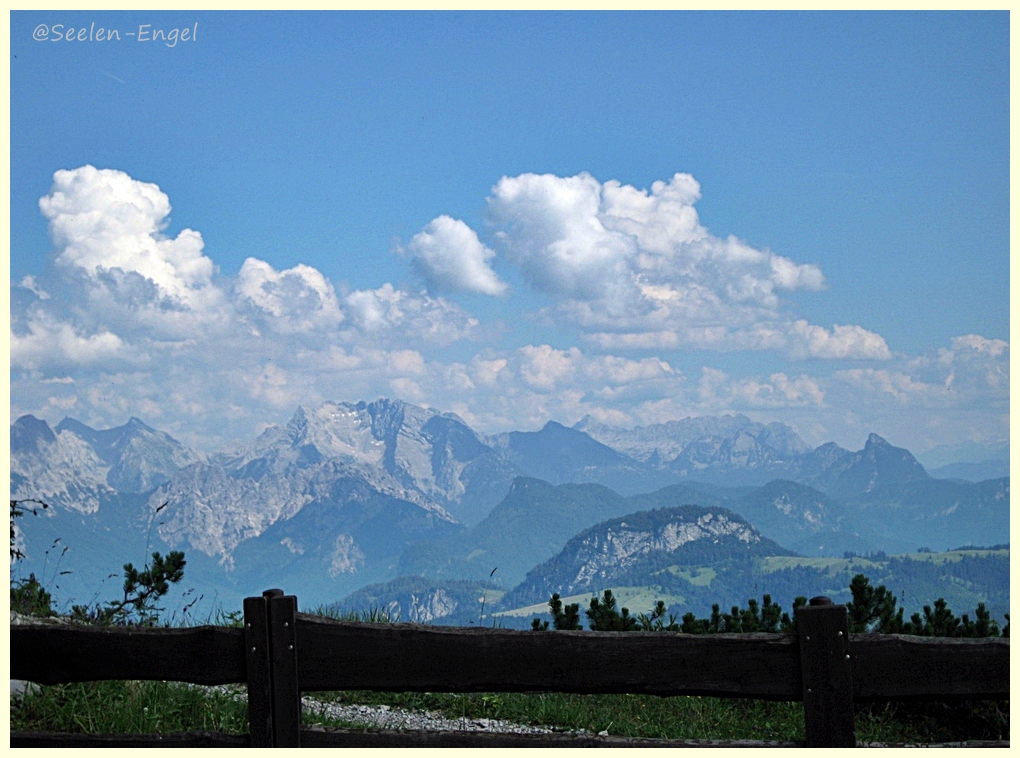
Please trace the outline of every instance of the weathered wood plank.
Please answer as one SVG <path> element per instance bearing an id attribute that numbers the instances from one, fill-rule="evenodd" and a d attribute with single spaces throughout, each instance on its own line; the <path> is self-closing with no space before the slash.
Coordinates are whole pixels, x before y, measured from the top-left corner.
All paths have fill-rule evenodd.
<path id="1" fill-rule="evenodd" d="M 801 700 L 800 662 L 796 637 L 771 634 L 703 635 L 577 632 L 542 632 L 340 622 L 298 614 L 298 635 L 300 642 L 299 679 L 302 690 L 355 689 L 406 691 L 557 691 L 581 693 L 630 693 L 664 695 L 701 695 L 786 700 Z"/>
<path id="2" fill-rule="evenodd" d="M 854 724 L 852 671 L 848 649 L 849 633 L 846 606 L 834 605 L 828 597 L 816 597 L 811 600 L 811 604 L 797 609 L 796 618 L 802 673 L 806 741 L 808 747 L 854 747 L 856 743 Z"/>
<path id="3" fill-rule="evenodd" d="M 851 634 L 850 649 L 854 683 L 854 699 L 859 701 L 901 699 L 944 699 L 948 697 L 979 699 L 1009 698 L 1009 638 L 935 638 L 904 635 Z"/>
<path id="4" fill-rule="evenodd" d="M 306 728 L 301 730 L 301 747 L 393 748 L 402 747 L 420 747 L 451 748 L 455 747 L 500 748 L 534 747 L 538 748 L 569 747 L 612 747 L 633 748 L 642 747 L 665 748 L 689 747 L 700 748 L 717 747 L 724 748 L 747 747 L 804 747 L 804 742 L 772 742 L 745 740 L 664 740 L 560 733 L 538 734 L 522 734 L 469 731 L 453 731 L 371 730 L 365 731 L 346 729 Z"/>
<path id="5" fill-rule="evenodd" d="M 196 731 L 194 732 L 155 734 L 112 734 L 108 735 L 90 734 L 62 733 L 10 732 L 10 747 L 90 747 L 94 748 L 161 747 L 181 748 L 196 747 L 249 747 L 249 735 L 232 735 L 215 732 Z"/>
<path id="6" fill-rule="evenodd" d="M 302 641 L 300 676 L 302 690 L 355 689 L 441 691 L 508 691 L 553 690 L 587 693 L 626 692 L 671 695 L 681 694 L 802 700 L 801 675 L 797 638 L 784 635 L 703 635 L 570 632 L 526 632 L 506 630 L 424 627 L 407 624 L 376 625 L 334 621 L 298 614 L 298 627 Z M 1009 638 L 959 639 L 893 635 L 852 634 L 850 640 L 854 701 L 925 698 L 1005 698 L 1009 696 Z M 584 666 L 583 681 L 567 683 Z"/>
<path id="7" fill-rule="evenodd" d="M 509 690 L 556 689 L 566 675 L 590 663 L 595 655 L 613 670 L 600 673 L 590 689 L 576 688 L 567 691 L 618 692 L 650 671 L 650 682 L 634 691 L 660 693 L 800 699 L 798 650 L 794 638 L 774 635 L 619 635 L 585 632 L 525 632 L 332 622 L 298 614 L 298 627 L 302 630 L 301 687 L 308 690 L 347 687 L 365 689 L 407 688 L 407 680 L 423 669 L 426 680 L 419 689 L 436 689 L 445 682 L 449 691 L 498 691 L 501 670 L 517 670 L 527 654 L 539 671 L 509 677 Z M 120 679 L 162 679 L 214 685 L 247 681 L 243 631 L 209 626 L 190 629 L 141 629 L 20 625 L 10 627 L 10 677 L 44 683 Z M 1004 698 L 1009 697 L 1009 640 L 1005 638 L 967 639 L 928 638 L 904 635 L 850 635 L 855 701 L 929 697 Z M 405 674 L 395 663 L 417 658 L 410 650 L 438 650 L 443 655 L 436 663 L 418 659 Z M 702 660 L 729 656 L 736 665 L 701 668 Z M 772 685 L 739 688 L 754 681 L 753 671 L 776 679 Z M 738 656 L 752 661 L 752 671 L 741 671 Z M 358 666 L 362 649 L 375 663 Z M 441 661 L 458 663 L 443 672 Z M 353 664 L 344 672 L 343 665 L 351 658 Z"/>
<path id="8" fill-rule="evenodd" d="M 32 625 L 17 625 L 10 628 L 10 677 L 45 684 L 107 680 L 166 680 L 208 685 L 245 682 L 246 668 L 243 629 L 207 626 L 182 629 Z"/>

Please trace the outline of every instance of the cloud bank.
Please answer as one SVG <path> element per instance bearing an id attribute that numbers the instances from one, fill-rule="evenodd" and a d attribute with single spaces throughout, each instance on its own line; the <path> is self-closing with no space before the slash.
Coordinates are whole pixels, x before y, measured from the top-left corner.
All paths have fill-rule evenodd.
<path id="1" fill-rule="evenodd" d="M 402 249 L 425 288 L 420 291 L 384 282 L 366 290 L 340 290 L 311 264 L 282 269 L 250 256 L 236 273 L 222 272 L 206 252 L 202 234 L 188 228 L 169 236 L 170 200 L 158 187 L 116 170 L 85 166 L 56 172 L 51 190 L 38 204 L 54 245 L 51 265 L 11 286 L 11 416 L 31 413 L 55 421 L 69 414 L 98 427 L 117 425 L 133 414 L 207 450 L 232 437 L 250 437 L 265 424 L 283 420 L 301 403 L 391 396 L 456 412 L 484 432 L 537 428 L 550 418 L 571 424 L 586 414 L 626 427 L 694 415 L 736 412 L 792 423 L 807 439 L 859 444 L 870 430 L 926 444 L 1008 437 L 1009 343 L 966 334 L 924 356 L 895 356 L 881 336 L 858 325 L 818 326 L 794 315 L 784 293 L 820 290 L 826 283 L 820 268 L 708 233 L 694 210 L 701 188 L 691 175 L 677 174 L 647 191 L 583 174 L 573 177 L 527 174 L 499 179 L 486 202 L 486 227 L 479 231 L 445 214 L 432 220 Z M 490 345 L 484 323 L 456 301 L 462 295 L 499 297 L 512 304 L 518 287 L 531 288 L 549 301 L 538 315 L 558 329 L 567 345 L 533 344 L 510 331 Z M 812 369 L 746 375 L 708 365 L 681 369 L 687 348 L 773 352 L 781 358 L 812 359 Z M 520 274 L 513 287 L 496 270 Z"/>
<path id="2" fill-rule="evenodd" d="M 602 349 L 672 349 L 688 347 L 728 350 L 766 349 L 783 351 L 795 357 L 887 359 L 891 354 L 883 338 L 858 326 L 836 325 L 829 329 L 785 316 L 779 293 L 823 289 L 825 280 L 819 268 L 751 247 L 732 236 L 724 239 L 713 236 L 700 222 L 694 206 L 700 195 L 700 186 L 690 174 L 675 174 L 669 182 L 656 181 L 649 192 L 613 181 L 601 183 L 584 172 L 574 177 L 528 174 L 500 179 L 488 200 L 488 215 L 497 245 L 533 288 L 554 297 L 557 317 L 584 330 L 590 342 Z"/>

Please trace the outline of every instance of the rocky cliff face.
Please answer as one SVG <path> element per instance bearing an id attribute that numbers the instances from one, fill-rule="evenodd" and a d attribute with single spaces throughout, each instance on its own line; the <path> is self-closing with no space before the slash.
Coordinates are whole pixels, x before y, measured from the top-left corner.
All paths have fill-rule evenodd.
<path id="1" fill-rule="evenodd" d="M 569 588 L 588 587 L 604 583 L 612 576 L 618 575 L 652 553 L 674 554 L 682 547 L 701 540 L 710 540 L 717 545 L 722 538 L 729 538 L 750 545 L 760 543 L 763 538 L 749 524 L 720 511 L 706 511 L 700 514 L 692 516 L 682 512 L 666 516 L 655 523 L 633 527 L 625 519 L 612 522 L 600 529 L 591 530 L 574 545 L 567 545 L 574 550 L 572 560 L 577 566 L 577 572 L 571 580 Z"/>
<path id="2" fill-rule="evenodd" d="M 306 468 L 330 459 L 383 472 L 414 501 L 439 504 L 455 515 L 470 515 L 478 505 L 468 491 L 468 481 L 473 484 L 472 490 L 481 491 L 490 480 L 508 483 L 512 478 L 497 455 L 457 416 L 397 401 L 383 399 L 370 403 L 325 403 L 314 409 L 301 407 L 286 425 L 269 428 L 250 444 L 236 446 L 214 457 L 214 462 L 233 476 L 260 479 L 269 474 L 279 475 L 293 468 Z M 501 494 L 490 497 L 481 507 L 493 506 Z"/>
<path id="3" fill-rule="evenodd" d="M 763 536 L 745 520 L 725 508 L 684 505 L 634 513 L 597 524 L 571 538 L 557 556 L 533 569 L 521 584 L 512 591 L 503 602 L 509 607 L 543 601 L 556 591 L 564 597 L 585 592 L 597 593 L 606 587 L 626 582 L 629 576 L 640 574 L 645 584 L 650 574 L 670 566 L 720 563 L 753 555 L 785 555 L 791 553 Z"/>
<path id="4" fill-rule="evenodd" d="M 540 561 L 555 555 L 569 538 L 597 520 L 685 503 L 727 506 L 783 545 L 815 555 L 838 555 L 847 550 L 892 550 L 1001 542 L 1009 522 L 1008 480 L 975 484 L 931 479 L 910 453 L 872 434 L 862 450 L 852 453 L 832 443 L 810 450 L 787 426 L 752 422 L 743 416 L 691 419 L 629 430 L 614 429 L 586 419 L 571 429 L 551 421 L 541 430 L 481 438 L 456 415 L 385 399 L 369 403 L 328 403 L 298 409 L 288 423 L 268 428 L 256 438 L 206 457 L 136 419 L 114 429 L 96 430 L 71 418 L 52 428 L 44 421 L 25 415 L 11 426 L 11 497 L 41 499 L 57 507 L 25 526 L 25 535 L 51 521 L 50 540 L 76 530 L 99 546 L 126 540 L 188 550 L 191 569 L 207 565 L 216 576 L 273 570 L 265 579 L 275 585 L 284 574 L 345 593 L 369 581 L 392 579 L 399 571 L 430 576 L 475 578 L 498 565 L 501 578 L 516 582 Z M 714 540 L 747 548 L 756 542 L 717 530 L 733 513 L 704 522 L 635 532 L 633 522 L 591 540 L 589 557 L 558 579 L 564 587 L 605 580 L 610 564 L 626 569 L 656 555 L 684 555 Z M 511 491 L 518 476 L 543 478 L 560 486 L 535 481 Z M 47 545 L 28 541 L 33 553 L 43 555 Z M 757 491 L 729 489 L 752 483 Z"/>
<path id="5" fill-rule="evenodd" d="M 438 504 L 429 500 L 419 491 L 407 489 L 385 470 L 357 460 L 335 458 L 309 463 L 306 456 L 288 466 L 281 466 L 281 456 L 265 461 L 253 460 L 243 467 L 242 475 L 219 466 L 200 464 L 183 469 L 171 482 L 157 489 L 148 500 L 152 510 L 164 502 L 169 504 L 158 534 L 173 546 L 188 544 L 219 560 L 224 566 L 233 567 L 233 552 L 243 542 L 259 537 L 274 524 L 293 521 L 303 509 L 317 502 L 334 510 L 360 511 L 369 500 L 380 499 L 420 511 L 435 521 L 455 525 L 457 521 Z M 309 524 L 308 532 L 289 536 L 304 544 L 317 545 L 324 540 L 334 542 L 344 533 L 329 533 Z M 358 555 L 361 549 L 347 534 L 347 554 Z M 430 535 L 406 535 L 410 542 Z M 349 567 L 356 568 L 356 560 Z"/>
<path id="6" fill-rule="evenodd" d="M 689 418 L 627 429 L 602 424 L 587 416 L 572 428 L 585 432 L 598 441 L 641 461 L 654 460 L 665 462 L 675 460 L 693 442 L 706 439 L 717 440 L 720 446 L 727 441 L 730 448 L 747 449 L 749 439 L 784 456 L 799 455 L 811 449 L 790 427 L 776 422 L 765 424 L 754 422 L 742 415 L 722 416 Z M 735 443 L 741 437 L 745 437 L 744 443 Z"/>
<path id="7" fill-rule="evenodd" d="M 83 440 L 109 468 L 105 478 L 108 485 L 119 492 L 138 493 L 146 492 L 169 480 L 177 471 L 186 466 L 204 460 L 206 456 L 188 448 L 166 433 L 149 427 L 137 418 L 132 417 L 125 425 L 107 430 L 98 431 L 72 418 L 65 418 L 56 428 L 57 435 L 68 431 Z"/>
<path id="8" fill-rule="evenodd" d="M 154 430 L 135 418 L 120 427 L 99 432 L 74 419 L 66 418 L 54 430 L 45 422 L 30 416 L 22 416 L 11 426 L 11 454 L 12 498 L 35 498 L 82 513 L 95 513 L 103 502 L 119 492 L 135 493 L 146 492 L 167 481 L 183 467 L 203 459 L 202 455 L 183 446 L 167 434 Z"/>

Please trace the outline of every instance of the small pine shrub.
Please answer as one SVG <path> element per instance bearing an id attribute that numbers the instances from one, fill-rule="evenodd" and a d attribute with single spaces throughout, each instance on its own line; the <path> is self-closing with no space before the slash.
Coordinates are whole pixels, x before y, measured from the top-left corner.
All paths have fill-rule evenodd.
<path id="1" fill-rule="evenodd" d="M 12 583 L 10 589 L 10 610 L 25 616 L 50 617 L 57 615 L 52 606 L 52 599 L 50 594 L 36 578 L 33 572 L 29 577 Z"/>

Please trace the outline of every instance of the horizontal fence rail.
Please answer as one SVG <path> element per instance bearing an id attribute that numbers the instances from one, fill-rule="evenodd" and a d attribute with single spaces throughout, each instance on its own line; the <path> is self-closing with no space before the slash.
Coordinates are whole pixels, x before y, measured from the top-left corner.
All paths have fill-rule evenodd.
<path id="1" fill-rule="evenodd" d="M 567 631 L 543 632 L 490 629 L 427 627 L 404 624 L 368 624 L 337 622 L 298 614 L 297 633 L 300 641 L 299 678 L 303 690 L 359 689 L 364 690 L 458 692 L 516 691 L 557 691 L 584 694 L 623 693 L 662 695 L 701 695 L 799 701 L 801 694 L 799 653 L 796 637 L 775 634 L 689 635 Z"/>
<path id="2" fill-rule="evenodd" d="M 181 629 L 76 626 L 69 625 L 17 625 L 10 628 L 10 654 L 11 678 L 46 684 L 110 680 L 161 680 L 213 685 L 245 682 L 247 678 L 243 632 L 239 629 L 209 626 Z"/>
<path id="3" fill-rule="evenodd" d="M 941 638 L 895 635 L 854 634 L 849 636 L 854 679 L 853 692 L 855 701 L 871 701 L 899 699 L 1004 699 L 1009 697 L 1009 638 Z"/>
<path id="4" fill-rule="evenodd" d="M 205 685 L 248 683 L 249 736 L 196 731 L 172 735 L 94 735 L 11 733 L 11 746 L 243 746 L 578 746 L 782 746 L 787 743 L 640 740 L 588 735 L 332 730 L 300 726 L 300 692 L 323 690 L 470 692 L 552 691 L 585 694 L 622 693 L 804 701 L 807 746 L 854 746 L 852 702 L 906 699 L 1007 699 L 1009 695 L 1009 638 L 930 638 L 901 635 L 847 634 L 846 608 L 822 601 L 798 610 L 798 634 L 731 634 L 703 635 L 511 630 L 345 622 L 297 613 L 296 598 L 275 590 L 245 601 L 245 629 L 206 626 L 187 629 L 20 625 L 10 627 L 11 677 L 44 684 L 107 680 L 163 680 Z"/>
<path id="5" fill-rule="evenodd" d="M 584 632 L 534 632 L 338 622 L 298 613 L 299 679 L 303 691 L 347 689 L 390 691 L 477 692 L 490 691 L 558 691 L 592 694 L 618 692 L 663 695 L 696 695 L 801 701 L 798 642 L 794 636 L 773 634 L 691 635 Z M 176 681 L 208 685 L 246 682 L 243 630 L 213 627 L 186 629 L 141 629 L 35 625 L 11 626 L 11 677 L 46 684 L 123 679 Z M 851 634 L 855 701 L 919 698 L 997 699 L 1009 697 L 1009 638 L 929 638 L 904 635 Z"/>

